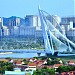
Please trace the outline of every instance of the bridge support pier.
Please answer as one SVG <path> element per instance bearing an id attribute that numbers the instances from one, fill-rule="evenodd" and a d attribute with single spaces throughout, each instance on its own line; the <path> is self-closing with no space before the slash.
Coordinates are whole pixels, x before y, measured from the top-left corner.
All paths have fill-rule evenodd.
<path id="1" fill-rule="evenodd" d="M 37 53 L 38 57 L 40 57 L 41 53 Z"/>
<path id="2" fill-rule="evenodd" d="M 54 52 L 54 56 L 58 56 L 58 52 Z"/>
<path id="3" fill-rule="evenodd" d="M 53 54 L 49 53 L 46 53 L 45 55 L 48 57 Z"/>

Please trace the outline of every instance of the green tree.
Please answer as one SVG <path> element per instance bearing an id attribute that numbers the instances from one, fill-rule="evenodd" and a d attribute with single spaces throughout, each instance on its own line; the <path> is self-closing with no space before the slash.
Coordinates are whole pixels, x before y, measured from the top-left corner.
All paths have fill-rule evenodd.
<path id="1" fill-rule="evenodd" d="M 0 73 L 3 74 L 4 74 L 5 71 L 13 71 L 14 67 L 15 66 L 11 63 L 0 61 Z"/>
<path id="2" fill-rule="evenodd" d="M 33 75 L 55 75 L 55 70 L 54 69 L 50 69 L 46 67 L 45 67 L 41 69 L 37 69 L 37 70 L 33 72 Z"/>
<path id="3" fill-rule="evenodd" d="M 59 66 L 56 71 L 60 73 L 64 72 L 68 72 L 72 70 L 73 70 L 75 69 L 71 67 L 73 66 Z"/>
<path id="4" fill-rule="evenodd" d="M 47 65 L 52 65 L 52 60 L 49 60 L 49 57 L 47 60 Z"/>
<path id="5" fill-rule="evenodd" d="M 47 71 L 48 75 L 55 75 L 55 70 L 53 69 L 47 69 Z"/>
<path id="6" fill-rule="evenodd" d="M 32 75 L 42 75 L 42 71 L 38 69 L 32 73 L 34 74 Z"/>
<path id="7" fill-rule="evenodd" d="M 24 65 L 27 65 L 28 63 L 29 62 L 25 59 L 23 59 Z"/>

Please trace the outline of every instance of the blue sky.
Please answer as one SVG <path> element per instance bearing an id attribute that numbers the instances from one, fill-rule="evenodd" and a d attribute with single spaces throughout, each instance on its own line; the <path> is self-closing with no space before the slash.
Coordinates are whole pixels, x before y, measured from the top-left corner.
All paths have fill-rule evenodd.
<path id="1" fill-rule="evenodd" d="M 0 17 L 8 17 L 12 16 L 25 17 L 25 15 L 37 15 L 38 13 L 38 5 L 40 5 L 41 9 L 42 9 L 48 12 L 48 13 L 52 15 L 56 14 L 54 15 L 59 15 L 60 17 L 65 16 L 71 16 L 75 15 L 74 4 L 74 0 L 0 0 Z"/>

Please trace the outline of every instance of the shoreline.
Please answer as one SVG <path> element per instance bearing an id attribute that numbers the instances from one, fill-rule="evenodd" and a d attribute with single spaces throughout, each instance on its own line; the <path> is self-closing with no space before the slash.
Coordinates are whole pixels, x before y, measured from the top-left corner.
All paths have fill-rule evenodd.
<path id="1" fill-rule="evenodd" d="M 5 54 L 12 54 L 14 52 L 1 52 L 0 55 Z"/>

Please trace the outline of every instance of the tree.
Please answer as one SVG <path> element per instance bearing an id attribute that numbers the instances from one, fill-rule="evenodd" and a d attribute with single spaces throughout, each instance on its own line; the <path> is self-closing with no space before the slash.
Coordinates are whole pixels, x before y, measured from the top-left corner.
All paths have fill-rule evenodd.
<path id="1" fill-rule="evenodd" d="M 11 63 L 0 61 L 0 73 L 3 75 L 5 71 L 13 71 L 14 67 L 13 63 Z"/>
<path id="2" fill-rule="evenodd" d="M 60 73 L 64 72 L 68 72 L 74 69 L 74 68 L 71 67 L 73 66 L 59 66 L 56 71 Z"/>
<path id="3" fill-rule="evenodd" d="M 52 65 L 52 60 L 47 59 L 47 65 Z"/>
<path id="4" fill-rule="evenodd" d="M 47 65 L 49 65 L 60 64 L 59 60 L 55 59 L 50 60 L 48 57 L 47 61 Z"/>
<path id="5" fill-rule="evenodd" d="M 5 70 L 4 68 L 0 67 L 0 73 L 3 74 Z"/>
<path id="6" fill-rule="evenodd" d="M 48 75 L 55 75 L 55 69 L 47 69 L 47 71 Z"/>
<path id="7" fill-rule="evenodd" d="M 13 71 L 14 66 L 12 65 L 8 65 L 7 68 L 8 71 Z"/>
<path id="8" fill-rule="evenodd" d="M 29 62 L 25 59 L 23 59 L 24 65 L 27 65 L 28 63 Z"/>
<path id="9" fill-rule="evenodd" d="M 37 69 L 37 70 L 33 72 L 33 75 L 43 75 L 41 74 L 42 72 L 42 71 Z"/>
<path id="10" fill-rule="evenodd" d="M 45 67 L 41 69 L 37 69 L 37 70 L 33 72 L 33 75 L 55 75 L 55 69 L 50 69 L 46 67 Z"/>

